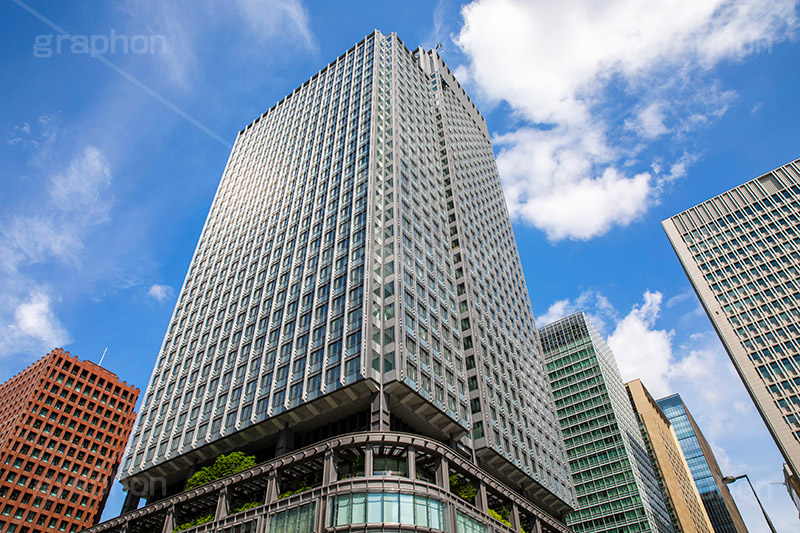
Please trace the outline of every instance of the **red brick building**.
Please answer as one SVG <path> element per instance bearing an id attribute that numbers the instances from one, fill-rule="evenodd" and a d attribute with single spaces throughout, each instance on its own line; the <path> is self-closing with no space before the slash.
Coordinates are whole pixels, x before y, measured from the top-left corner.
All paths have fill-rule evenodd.
<path id="1" fill-rule="evenodd" d="M 60 349 L 56 349 L 0 386 L 0 533 L 73 532 L 81 530 L 98 522 L 135 418 L 134 408 L 140 390 L 119 380 L 116 375 L 89 361 L 81 361 Z"/>

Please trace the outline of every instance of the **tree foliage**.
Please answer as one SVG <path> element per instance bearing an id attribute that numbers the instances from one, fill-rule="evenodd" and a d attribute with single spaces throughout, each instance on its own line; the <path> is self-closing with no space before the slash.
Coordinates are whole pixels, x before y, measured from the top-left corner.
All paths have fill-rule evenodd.
<path id="1" fill-rule="evenodd" d="M 477 493 L 477 487 L 472 483 L 465 479 L 460 478 L 457 474 L 452 474 L 449 478 L 449 482 L 451 490 L 454 494 L 468 502 L 472 502 Z"/>
<path id="2" fill-rule="evenodd" d="M 247 455 L 242 452 L 233 452 L 227 455 L 221 455 L 215 460 L 214 464 L 200 469 L 189 479 L 186 485 L 186 490 L 198 487 L 240 471 L 250 468 L 256 465 L 255 457 L 251 455 Z"/>

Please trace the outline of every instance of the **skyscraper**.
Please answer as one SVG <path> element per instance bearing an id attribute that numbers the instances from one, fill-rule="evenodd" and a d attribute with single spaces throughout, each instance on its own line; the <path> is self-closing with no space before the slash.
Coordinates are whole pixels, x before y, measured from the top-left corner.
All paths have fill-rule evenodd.
<path id="1" fill-rule="evenodd" d="M 691 283 L 744 384 L 796 479 L 800 470 L 800 331 L 797 326 L 800 315 L 800 275 L 797 270 L 800 259 L 800 235 L 797 230 L 800 212 L 800 159 L 721 194 L 662 222 L 668 237 Z"/>
<path id="2" fill-rule="evenodd" d="M 712 450 L 685 404 L 679 395 L 675 394 L 656 401 L 659 406 L 670 421 L 687 462 L 704 505 L 716 533 L 746 533 L 747 529 L 727 486 L 722 480 L 723 476 Z"/>
<path id="3" fill-rule="evenodd" d="M 625 384 L 632 405 L 639 422 L 643 438 L 675 529 L 684 533 L 713 533 L 714 529 L 711 523 L 681 448 L 671 424 L 640 380 L 637 379 Z"/>
<path id="4" fill-rule="evenodd" d="M 4 383 L 0 385 L 0 531 L 4 533 L 19 533 L 49 530 L 75 532 L 98 523 L 134 421 L 134 407 L 140 390 L 119 380 L 116 375 L 89 361 L 81 361 L 60 349 L 55 349 Z"/>
<path id="5" fill-rule="evenodd" d="M 567 522 L 576 533 L 627 532 L 667 533 L 674 530 L 636 418 L 629 400 L 613 353 L 583 312 L 578 312 L 539 329 L 549 377 L 572 471 L 577 499 L 576 511 L 567 516 Z"/>
<path id="6" fill-rule="evenodd" d="M 239 133 L 190 266 L 150 382 L 122 471 L 129 511 L 141 495 L 153 504 L 117 520 L 183 521 L 192 513 L 178 509 L 168 517 L 155 518 L 183 487 L 189 474 L 224 453 L 241 449 L 278 472 L 262 486 L 260 517 L 276 524 L 304 516 L 301 531 L 322 530 L 324 520 L 345 523 L 398 522 L 396 510 L 415 500 L 427 518 L 401 512 L 402 522 L 427 526 L 435 518 L 438 530 L 482 531 L 492 508 L 515 528 L 566 529 L 560 520 L 571 508 L 574 496 L 526 288 L 485 121 L 436 51 L 410 50 L 395 36 L 374 32 L 324 68 Z M 278 497 L 304 472 L 311 492 L 289 497 L 290 507 Z M 373 481 L 344 481 L 355 472 Z"/>

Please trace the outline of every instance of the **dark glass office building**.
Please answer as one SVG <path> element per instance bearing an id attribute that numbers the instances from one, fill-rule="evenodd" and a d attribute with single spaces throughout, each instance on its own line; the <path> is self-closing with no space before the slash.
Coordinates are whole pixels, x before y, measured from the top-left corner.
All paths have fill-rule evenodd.
<path id="1" fill-rule="evenodd" d="M 675 432 L 697 488 L 716 533 L 745 533 L 747 529 L 732 497 L 722 479 L 723 475 L 709 445 L 678 393 L 657 401 L 658 405 L 670 421 Z"/>

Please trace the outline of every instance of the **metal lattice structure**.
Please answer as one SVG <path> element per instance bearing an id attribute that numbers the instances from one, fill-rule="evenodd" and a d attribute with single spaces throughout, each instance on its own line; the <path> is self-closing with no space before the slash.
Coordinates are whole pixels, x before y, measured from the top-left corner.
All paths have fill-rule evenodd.
<path id="1" fill-rule="evenodd" d="M 209 531 L 254 532 L 272 531 L 272 525 L 282 513 L 309 505 L 314 505 L 314 518 L 307 532 L 342 530 L 332 523 L 336 498 L 356 494 L 391 494 L 423 497 L 442 506 L 444 517 L 439 528 L 432 528 L 411 522 L 347 524 L 346 531 L 401 530 L 424 531 L 454 531 L 460 514 L 488 527 L 483 531 L 501 533 L 524 530 L 539 533 L 570 533 L 570 529 L 543 509 L 487 473 L 462 454 L 439 442 L 418 435 L 394 432 L 363 432 L 339 436 L 292 452 L 233 475 L 161 500 L 88 529 L 84 533 L 170 533 L 186 519 L 209 512 L 214 518 L 207 523 L 188 529 L 197 533 Z M 294 495 L 280 497 L 285 480 L 314 471 L 322 471 L 319 485 Z M 404 475 L 376 470 L 375 458 L 386 455 L 402 457 L 406 465 Z M 477 490 L 473 502 L 466 501 L 452 492 L 450 477 L 453 473 L 473 484 Z M 339 476 L 339 458 L 354 455 L 363 457 L 363 474 L 356 476 Z M 230 515 L 231 502 L 242 495 L 260 502 L 258 507 Z M 489 517 L 488 510 L 507 508 L 510 526 Z M 426 482 L 424 475 L 416 475 L 419 468 L 431 469 L 434 479 Z"/>

